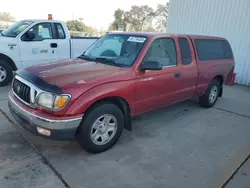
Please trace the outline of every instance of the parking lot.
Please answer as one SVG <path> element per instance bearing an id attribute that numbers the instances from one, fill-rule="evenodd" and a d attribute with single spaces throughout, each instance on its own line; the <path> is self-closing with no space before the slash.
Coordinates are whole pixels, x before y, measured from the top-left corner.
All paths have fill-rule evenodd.
<path id="1" fill-rule="evenodd" d="M 34 187 L 45 188 L 54 187 L 95 188 L 99 187 L 108 188 L 127 187 L 131 188 L 136 187 L 150 188 L 154 187 L 177 188 L 217 188 L 223 186 L 230 188 L 247 188 L 250 184 L 250 162 L 246 160 L 250 152 L 250 88 L 241 86 L 225 87 L 224 96 L 218 102 L 214 108 L 208 109 L 201 108 L 194 100 L 175 105 L 137 117 L 133 119 L 133 132 L 125 131 L 119 141 L 112 149 L 100 154 L 92 155 L 83 151 L 76 142 L 62 142 L 49 140 L 30 134 L 15 123 L 9 113 L 7 105 L 7 94 L 10 86 L 0 89 L 0 187 L 6 188 L 13 187 Z M 234 179 L 229 179 L 234 172 Z M 237 171 L 242 164 L 244 166 Z"/>

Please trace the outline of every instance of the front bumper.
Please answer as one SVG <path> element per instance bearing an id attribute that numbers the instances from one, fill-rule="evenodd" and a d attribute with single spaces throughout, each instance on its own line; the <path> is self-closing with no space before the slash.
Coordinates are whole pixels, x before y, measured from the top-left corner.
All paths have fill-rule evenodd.
<path id="1" fill-rule="evenodd" d="M 62 117 L 54 116 L 46 114 L 41 114 L 41 112 L 34 109 L 32 109 L 26 106 L 16 99 L 14 95 L 13 95 L 11 91 L 9 94 L 9 98 L 8 103 L 10 111 L 15 120 L 24 128 L 29 131 L 37 135 L 43 136 L 47 138 L 58 140 L 69 140 L 74 139 L 76 131 L 82 119 L 82 115 L 78 116 L 70 117 Z M 38 130 L 40 128 L 50 131 L 50 135 L 47 135 L 39 133 Z"/>

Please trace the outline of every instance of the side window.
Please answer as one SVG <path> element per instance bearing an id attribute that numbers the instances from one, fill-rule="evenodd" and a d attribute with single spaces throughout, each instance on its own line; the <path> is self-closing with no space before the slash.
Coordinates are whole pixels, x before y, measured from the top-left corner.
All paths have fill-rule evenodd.
<path id="1" fill-rule="evenodd" d="M 47 23 L 41 23 L 39 24 L 38 24 L 32 27 L 29 31 L 34 33 L 35 37 L 32 41 L 41 41 L 45 39 L 53 39 L 52 30 L 51 24 Z M 24 34 L 22 37 L 22 39 L 25 39 L 26 35 Z"/>
<path id="2" fill-rule="evenodd" d="M 144 61 L 156 61 L 162 64 L 162 66 L 175 66 L 177 65 L 177 61 L 176 48 L 174 41 L 172 38 L 160 38 L 153 41 L 153 42 L 149 48 L 146 55 L 144 59 Z"/>
<path id="3" fill-rule="evenodd" d="M 197 49 L 198 55 L 199 60 L 201 61 L 216 60 L 227 59 L 231 56 L 232 59 L 232 53 L 230 48 L 227 43 L 224 43 L 227 41 L 221 40 L 203 39 L 198 39 L 194 41 Z"/>
<path id="4" fill-rule="evenodd" d="M 224 40 L 222 42 L 221 40 L 223 48 L 225 57 L 225 59 L 232 59 L 233 57 L 232 51 L 230 47 L 228 42 Z"/>
<path id="5" fill-rule="evenodd" d="M 59 39 L 65 39 L 66 38 L 64 30 L 61 24 L 59 23 L 57 23 L 55 24 L 58 36 L 56 37 Z"/>
<path id="6" fill-rule="evenodd" d="M 187 39 L 183 38 L 181 38 L 177 41 L 179 41 L 180 50 L 181 56 L 182 64 L 185 65 L 191 64 L 192 61 L 191 50 Z"/>

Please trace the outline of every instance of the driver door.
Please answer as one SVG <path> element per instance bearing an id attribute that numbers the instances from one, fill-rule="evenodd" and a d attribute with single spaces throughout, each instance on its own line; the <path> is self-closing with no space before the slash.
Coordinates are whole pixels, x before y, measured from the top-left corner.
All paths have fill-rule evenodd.
<path id="1" fill-rule="evenodd" d="M 33 65 L 37 65 L 39 64 L 52 62 L 57 60 L 57 39 L 54 38 L 52 27 L 50 23 L 41 23 L 37 24 L 30 29 L 29 32 L 34 32 L 35 36 L 36 37 L 32 40 L 28 40 L 25 32 L 24 34 L 23 34 L 19 41 L 20 51 L 21 60 L 23 65 L 23 68 Z"/>
<path id="2" fill-rule="evenodd" d="M 169 37 L 163 38 L 158 38 L 153 41 L 150 46 L 146 54 L 142 63 L 146 61 L 155 62 L 155 61 L 159 62 L 163 66 L 162 70 L 152 70 L 140 71 L 142 70 L 137 71 L 136 94 L 136 102 L 134 108 L 135 114 L 139 114 L 154 110 L 168 105 L 176 101 L 176 93 L 179 89 L 179 83 L 177 73 L 179 68 L 178 66 L 178 62 L 176 46 L 176 42 L 173 38 Z"/>

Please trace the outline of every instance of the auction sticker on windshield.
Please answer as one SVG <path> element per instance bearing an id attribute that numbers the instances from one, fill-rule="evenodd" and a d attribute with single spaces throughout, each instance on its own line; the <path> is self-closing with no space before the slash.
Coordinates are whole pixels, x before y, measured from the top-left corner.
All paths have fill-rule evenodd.
<path id="1" fill-rule="evenodd" d="M 131 37 L 133 36 L 129 37 L 127 41 L 132 42 L 143 43 L 146 39 L 147 38 L 141 37 Z"/>

